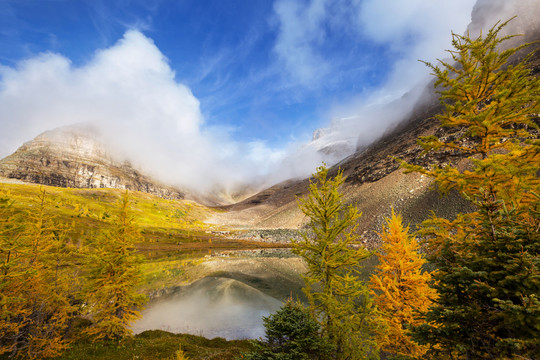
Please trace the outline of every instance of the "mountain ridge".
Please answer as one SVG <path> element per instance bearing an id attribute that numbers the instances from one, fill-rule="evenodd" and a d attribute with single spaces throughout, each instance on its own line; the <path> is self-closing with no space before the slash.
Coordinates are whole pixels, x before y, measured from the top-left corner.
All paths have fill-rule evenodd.
<path id="1" fill-rule="evenodd" d="M 0 160 L 0 176 L 38 184 L 64 187 L 85 188 L 114 188 L 146 192 L 167 199 L 185 199 L 186 192 L 161 183 L 137 170 L 128 161 L 120 162 L 114 159 L 107 151 L 105 146 L 100 142 L 98 132 L 93 128 L 86 126 L 69 126 L 43 132 L 34 139 L 23 144 L 12 154 Z"/>

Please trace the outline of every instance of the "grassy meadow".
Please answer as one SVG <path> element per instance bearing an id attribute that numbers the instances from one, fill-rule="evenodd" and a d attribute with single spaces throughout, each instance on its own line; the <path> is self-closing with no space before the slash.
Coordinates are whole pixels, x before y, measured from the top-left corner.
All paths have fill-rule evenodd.
<path id="1" fill-rule="evenodd" d="M 228 341 L 222 338 L 208 339 L 200 336 L 185 334 L 174 334 L 159 330 L 145 332 L 124 340 L 119 344 L 95 343 L 88 341 L 79 341 L 74 344 L 61 356 L 56 360 L 135 360 L 180 360 L 184 359 L 197 360 L 234 360 L 243 352 L 252 350 L 251 342 L 247 340 L 238 340 Z M 183 353 L 183 357 L 178 354 L 180 349 Z"/>
<path id="2" fill-rule="evenodd" d="M 130 193 L 131 211 L 141 231 L 141 240 L 136 246 L 140 253 L 144 255 L 146 260 L 142 267 L 143 273 L 143 281 L 141 291 L 146 292 L 177 284 L 185 279 L 186 269 L 200 263 L 205 256 L 224 250 L 251 249 L 277 246 L 273 244 L 234 239 L 234 230 L 231 237 L 226 237 L 215 232 L 227 229 L 204 223 L 212 214 L 221 210 L 206 207 L 188 200 L 166 200 L 150 194 L 135 191 Z M 0 197 L 9 197 L 13 202 L 12 206 L 18 210 L 30 212 L 37 206 L 37 197 L 42 187 L 46 193 L 46 206 L 48 214 L 56 217 L 60 222 L 69 226 L 70 237 L 80 245 L 100 232 L 111 228 L 111 221 L 118 208 L 118 202 L 125 190 L 117 189 L 87 189 L 65 188 L 27 184 L 0 183 Z"/>

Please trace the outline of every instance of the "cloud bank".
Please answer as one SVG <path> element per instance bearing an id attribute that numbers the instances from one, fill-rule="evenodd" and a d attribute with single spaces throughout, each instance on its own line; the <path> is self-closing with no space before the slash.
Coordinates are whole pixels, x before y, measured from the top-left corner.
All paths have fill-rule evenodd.
<path id="1" fill-rule="evenodd" d="M 79 67 L 73 67 L 69 60 L 58 54 L 46 53 L 19 63 L 16 68 L 0 67 L 0 103 L 2 132 L 0 136 L 0 158 L 8 155 L 24 142 L 46 130 L 76 123 L 92 124 L 99 129 L 114 154 L 129 160 L 137 167 L 167 182 L 207 192 L 219 184 L 233 185 L 251 176 L 260 174 L 258 165 L 265 162 L 267 167 L 280 156 L 280 152 L 269 149 L 261 142 L 238 143 L 232 140 L 225 130 L 205 126 L 199 102 L 188 87 L 176 81 L 167 59 L 151 40 L 138 31 L 130 30 L 115 45 L 97 52 L 89 62 Z"/>
<path id="2" fill-rule="evenodd" d="M 326 115 L 331 121 L 320 138 L 302 147 L 283 160 L 282 170 L 290 174 L 305 175 L 308 168 L 313 169 L 322 160 L 332 163 L 352 153 L 356 148 L 367 145 L 383 135 L 387 129 L 407 116 L 421 95 L 430 78 L 429 72 L 419 60 L 432 61 L 446 56 L 445 50 L 451 45 L 451 32 L 464 32 L 471 19 L 471 11 L 476 0 L 437 1 L 421 0 L 398 2 L 391 0 L 318 0 L 300 1 L 280 0 L 275 3 L 274 10 L 278 25 L 278 35 L 274 49 L 278 59 L 287 73 L 289 82 L 302 86 L 307 90 L 328 86 L 339 76 L 348 76 L 347 71 L 365 72 L 366 84 L 361 86 L 355 95 L 335 100 L 329 107 Z M 335 53 L 331 49 L 334 42 L 346 43 L 350 51 Z M 333 147 L 339 150 L 334 157 L 324 153 Z M 362 55 L 363 48 L 373 53 L 369 56 Z M 376 74 L 384 66 L 384 74 Z M 374 77 L 373 84 L 368 80 Z"/>

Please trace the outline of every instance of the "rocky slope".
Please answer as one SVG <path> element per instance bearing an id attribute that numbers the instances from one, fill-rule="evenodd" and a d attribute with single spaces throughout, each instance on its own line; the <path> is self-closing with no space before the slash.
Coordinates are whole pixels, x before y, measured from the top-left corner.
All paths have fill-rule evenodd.
<path id="1" fill-rule="evenodd" d="M 169 199 L 182 199 L 185 195 L 182 191 L 170 186 L 163 185 L 146 175 L 133 168 L 128 162 L 119 162 L 111 157 L 100 142 L 99 137 L 94 129 L 80 126 L 71 126 L 44 132 L 32 140 L 22 145 L 16 152 L 0 161 L 0 176 L 7 178 L 16 179 L 28 182 L 54 186 L 81 188 L 113 188 L 126 189 L 145 192 Z"/>
<path id="2" fill-rule="evenodd" d="M 405 221 L 416 225 L 428 217 L 431 209 L 441 216 L 451 217 L 458 212 L 469 210 L 469 205 L 454 193 L 447 197 L 441 198 L 429 179 L 419 174 L 404 174 L 394 157 L 415 163 L 423 163 L 433 160 L 420 155 L 422 150 L 416 145 L 416 139 L 420 136 L 430 135 L 441 132 L 436 121 L 433 117 L 440 109 L 436 101 L 426 105 L 419 105 L 407 120 L 370 146 L 350 156 L 330 169 L 330 174 L 335 175 L 340 168 L 347 179 L 342 189 L 348 201 L 356 205 L 363 214 L 360 220 L 358 230 L 366 245 L 377 246 L 378 237 L 375 232 L 380 230 L 384 218 L 390 214 L 392 208 L 403 214 Z M 305 225 L 307 220 L 298 209 L 296 198 L 305 196 L 308 192 L 309 179 L 296 181 L 292 180 L 276 185 L 234 205 L 223 207 L 228 211 L 224 213 L 217 213 L 211 221 L 231 226 L 271 229 L 282 228 L 300 228 Z M 442 157 L 436 160 L 443 162 L 452 159 Z"/>
<path id="3" fill-rule="evenodd" d="M 380 230 L 386 216 L 390 214 L 392 208 L 403 214 L 404 220 L 414 226 L 430 216 L 432 210 L 439 216 L 453 218 L 456 213 L 470 210 L 470 205 L 456 194 L 441 197 L 433 187 L 430 179 L 418 174 L 404 174 L 395 158 L 401 159 L 410 163 L 423 164 L 434 161 L 441 163 L 452 161 L 463 167 L 464 162 L 445 153 L 436 157 L 423 155 L 421 148 L 415 144 L 419 136 L 436 135 L 451 138 L 454 134 L 445 129 L 441 129 L 435 115 L 442 110 L 432 84 L 426 89 L 422 100 L 415 105 L 411 113 L 400 123 L 375 142 L 366 148 L 362 148 L 330 169 L 330 175 L 336 174 L 339 169 L 343 170 L 346 180 L 343 189 L 349 202 L 357 205 L 363 213 L 359 225 L 359 233 L 366 244 L 370 246 L 377 246 L 378 238 L 376 232 Z M 227 212 L 216 215 L 213 221 L 231 226 L 271 229 L 284 228 L 300 228 L 305 225 L 307 220 L 298 209 L 296 198 L 304 196 L 308 193 L 309 180 L 290 180 L 267 189 L 237 204 L 225 207 Z M 479 28 L 494 24 L 500 16 L 507 19 L 516 14 L 520 15 L 521 20 L 512 25 L 511 31 L 524 33 L 525 37 L 518 37 L 520 42 L 540 40 L 540 26 L 538 22 L 540 7 L 537 2 L 526 0 L 522 1 L 494 2 L 479 0 L 473 10 L 472 21 L 469 30 L 474 31 Z M 537 51 L 529 64 L 533 76 L 540 76 L 540 51 Z"/>

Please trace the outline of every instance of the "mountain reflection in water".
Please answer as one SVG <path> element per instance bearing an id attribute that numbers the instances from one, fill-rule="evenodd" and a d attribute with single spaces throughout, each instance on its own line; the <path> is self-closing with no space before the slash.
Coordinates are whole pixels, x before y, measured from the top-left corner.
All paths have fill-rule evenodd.
<path id="1" fill-rule="evenodd" d="M 174 295 L 151 304 L 142 312 L 143 316 L 132 328 L 135 334 L 148 330 L 158 329 L 176 333 L 186 333 L 203 336 L 208 338 L 221 337 L 228 340 L 239 339 L 256 338 L 264 336 L 264 329 L 262 317 L 274 312 L 282 305 L 280 301 L 248 285 L 233 279 L 214 277 L 207 277 L 183 288 Z"/>

